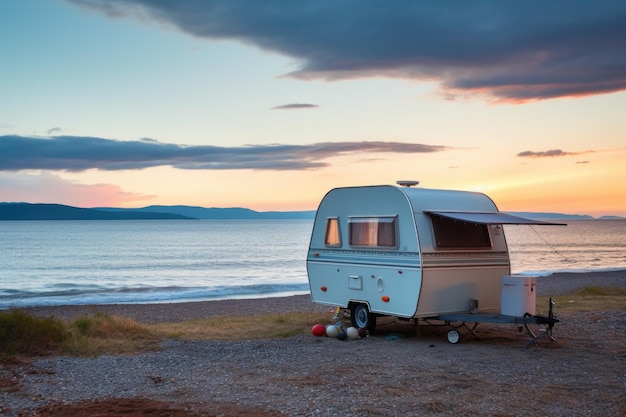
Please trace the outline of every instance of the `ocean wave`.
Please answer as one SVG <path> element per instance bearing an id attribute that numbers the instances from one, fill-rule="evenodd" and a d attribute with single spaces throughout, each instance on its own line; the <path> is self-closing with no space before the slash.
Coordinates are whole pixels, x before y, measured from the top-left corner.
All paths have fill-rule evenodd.
<path id="1" fill-rule="evenodd" d="M 309 284 L 296 283 L 286 284 L 258 284 L 239 286 L 195 287 L 172 286 L 160 287 L 143 286 L 139 287 L 105 288 L 96 288 L 92 285 L 87 287 L 76 286 L 69 288 L 44 291 L 0 290 L 0 309 L 5 309 L 37 306 L 123 304 L 161 303 L 246 298 L 260 298 L 283 295 L 304 294 L 309 292 Z"/>

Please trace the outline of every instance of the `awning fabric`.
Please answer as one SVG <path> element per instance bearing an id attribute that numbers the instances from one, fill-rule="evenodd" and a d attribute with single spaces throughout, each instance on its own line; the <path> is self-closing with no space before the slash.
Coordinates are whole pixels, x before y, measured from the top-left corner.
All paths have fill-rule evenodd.
<path id="1" fill-rule="evenodd" d="M 432 211 L 427 211 L 426 213 L 473 223 L 488 224 L 501 224 L 524 225 L 549 225 L 564 226 L 567 224 L 548 222 L 524 218 L 503 213 L 498 212 L 494 213 L 474 212 L 454 212 Z"/>

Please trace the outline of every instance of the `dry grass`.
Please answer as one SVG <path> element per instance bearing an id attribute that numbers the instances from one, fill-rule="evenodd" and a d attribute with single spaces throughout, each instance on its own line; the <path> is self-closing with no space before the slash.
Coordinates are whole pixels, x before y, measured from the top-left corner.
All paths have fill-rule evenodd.
<path id="1" fill-rule="evenodd" d="M 96 356 L 102 354 L 127 354 L 145 350 L 154 350 L 159 349 L 159 343 L 164 337 L 147 326 L 125 317 L 102 314 L 97 314 L 92 316 L 83 316 L 67 324 L 71 336 L 59 351 L 63 353 L 81 356 Z"/>
<path id="2" fill-rule="evenodd" d="M 556 313 L 573 313 L 580 312 L 601 311 L 618 310 L 626 308 L 626 290 L 621 288 L 603 287 L 584 287 L 572 293 L 564 295 L 553 297 L 553 301 L 556 305 Z M 537 314 L 547 314 L 547 308 L 549 301 L 549 297 L 537 297 Z"/>
<path id="3" fill-rule="evenodd" d="M 76 356 L 97 356 L 103 354 L 131 354 L 143 351 L 160 349 L 160 341 L 174 338 L 192 340 L 245 340 L 265 338 L 284 338 L 309 332 L 313 324 L 328 322 L 329 316 L 325 313 L 303 313 L 271 314 L 251 316 L 226 317 L 173 323 L 143 324 L 126 317 L 104 314 L 80 317 L 68 322 L 52 318 L 41 318 L 30 316 L 20 311 L 12 311 L 7 313 L 0 313 L 0 360 L 7 361 L 18 356 L 31 356 L 55 354 L 66 354 Z"/>
<path id="4" fill-rule="evenodd" d="M 285 338 L 309 332 L 314 323 L 326 323 L 330 316 L 326 313 L 289 313 L 287 314 L 271 314 L 250 316 L 222 317 L 200 320 L 196 320 L 179 323 L 162 323 L 151 325 L 150 328 L 154 331 L 167 337 L 191 340 L 245 340 L 267 338 Z"/>

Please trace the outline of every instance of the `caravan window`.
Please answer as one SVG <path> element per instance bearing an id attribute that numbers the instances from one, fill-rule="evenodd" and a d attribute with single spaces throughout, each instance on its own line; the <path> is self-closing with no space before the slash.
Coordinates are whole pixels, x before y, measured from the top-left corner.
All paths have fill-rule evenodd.
<path id="1" fill-rule="evenodd" d="M 462 221 L 435 215 L 431 216 L 433 226 L 436 244 L 437 248 L 491 248 L 491 243 L 488 226 L 489 225 Z"/>
<path id="2" fill-rule="evenodd" d="M 363 246 L 372 247 L 393 248 L 397 247 L 397 218 L 394 216 L 386 216 L 384 217 L 356 217 L 350 218 L 348 223 L 349 227 L 349 242 L 351 246 Z"/>
<path id="3" fill-rule="evenodd" d="M 325 241 L 325 245 L 330 246 L 337 246 L 335 247 L 341 246 L 341 239 L 338 218 L 328 218 L 326 224 Z"/>

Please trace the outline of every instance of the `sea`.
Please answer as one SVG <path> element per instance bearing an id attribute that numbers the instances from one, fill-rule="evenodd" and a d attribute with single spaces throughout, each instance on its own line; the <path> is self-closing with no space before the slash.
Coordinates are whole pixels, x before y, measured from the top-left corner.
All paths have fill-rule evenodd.
<path id="1" fill-rule="evenodd" d="M 306 271 L 306 257 L 313 220 L 132 220 L 124 221 L 0 221 L 0 309 L 35 306 L 176 302 L 284 296 L 309 293 Z M 511 269 L 514 274 L 545 276 L 557 272 L 588 272 L 626 269 L 626 220 L 567 220 L 567 226 L 504 226 L 511 259 Z"/>

